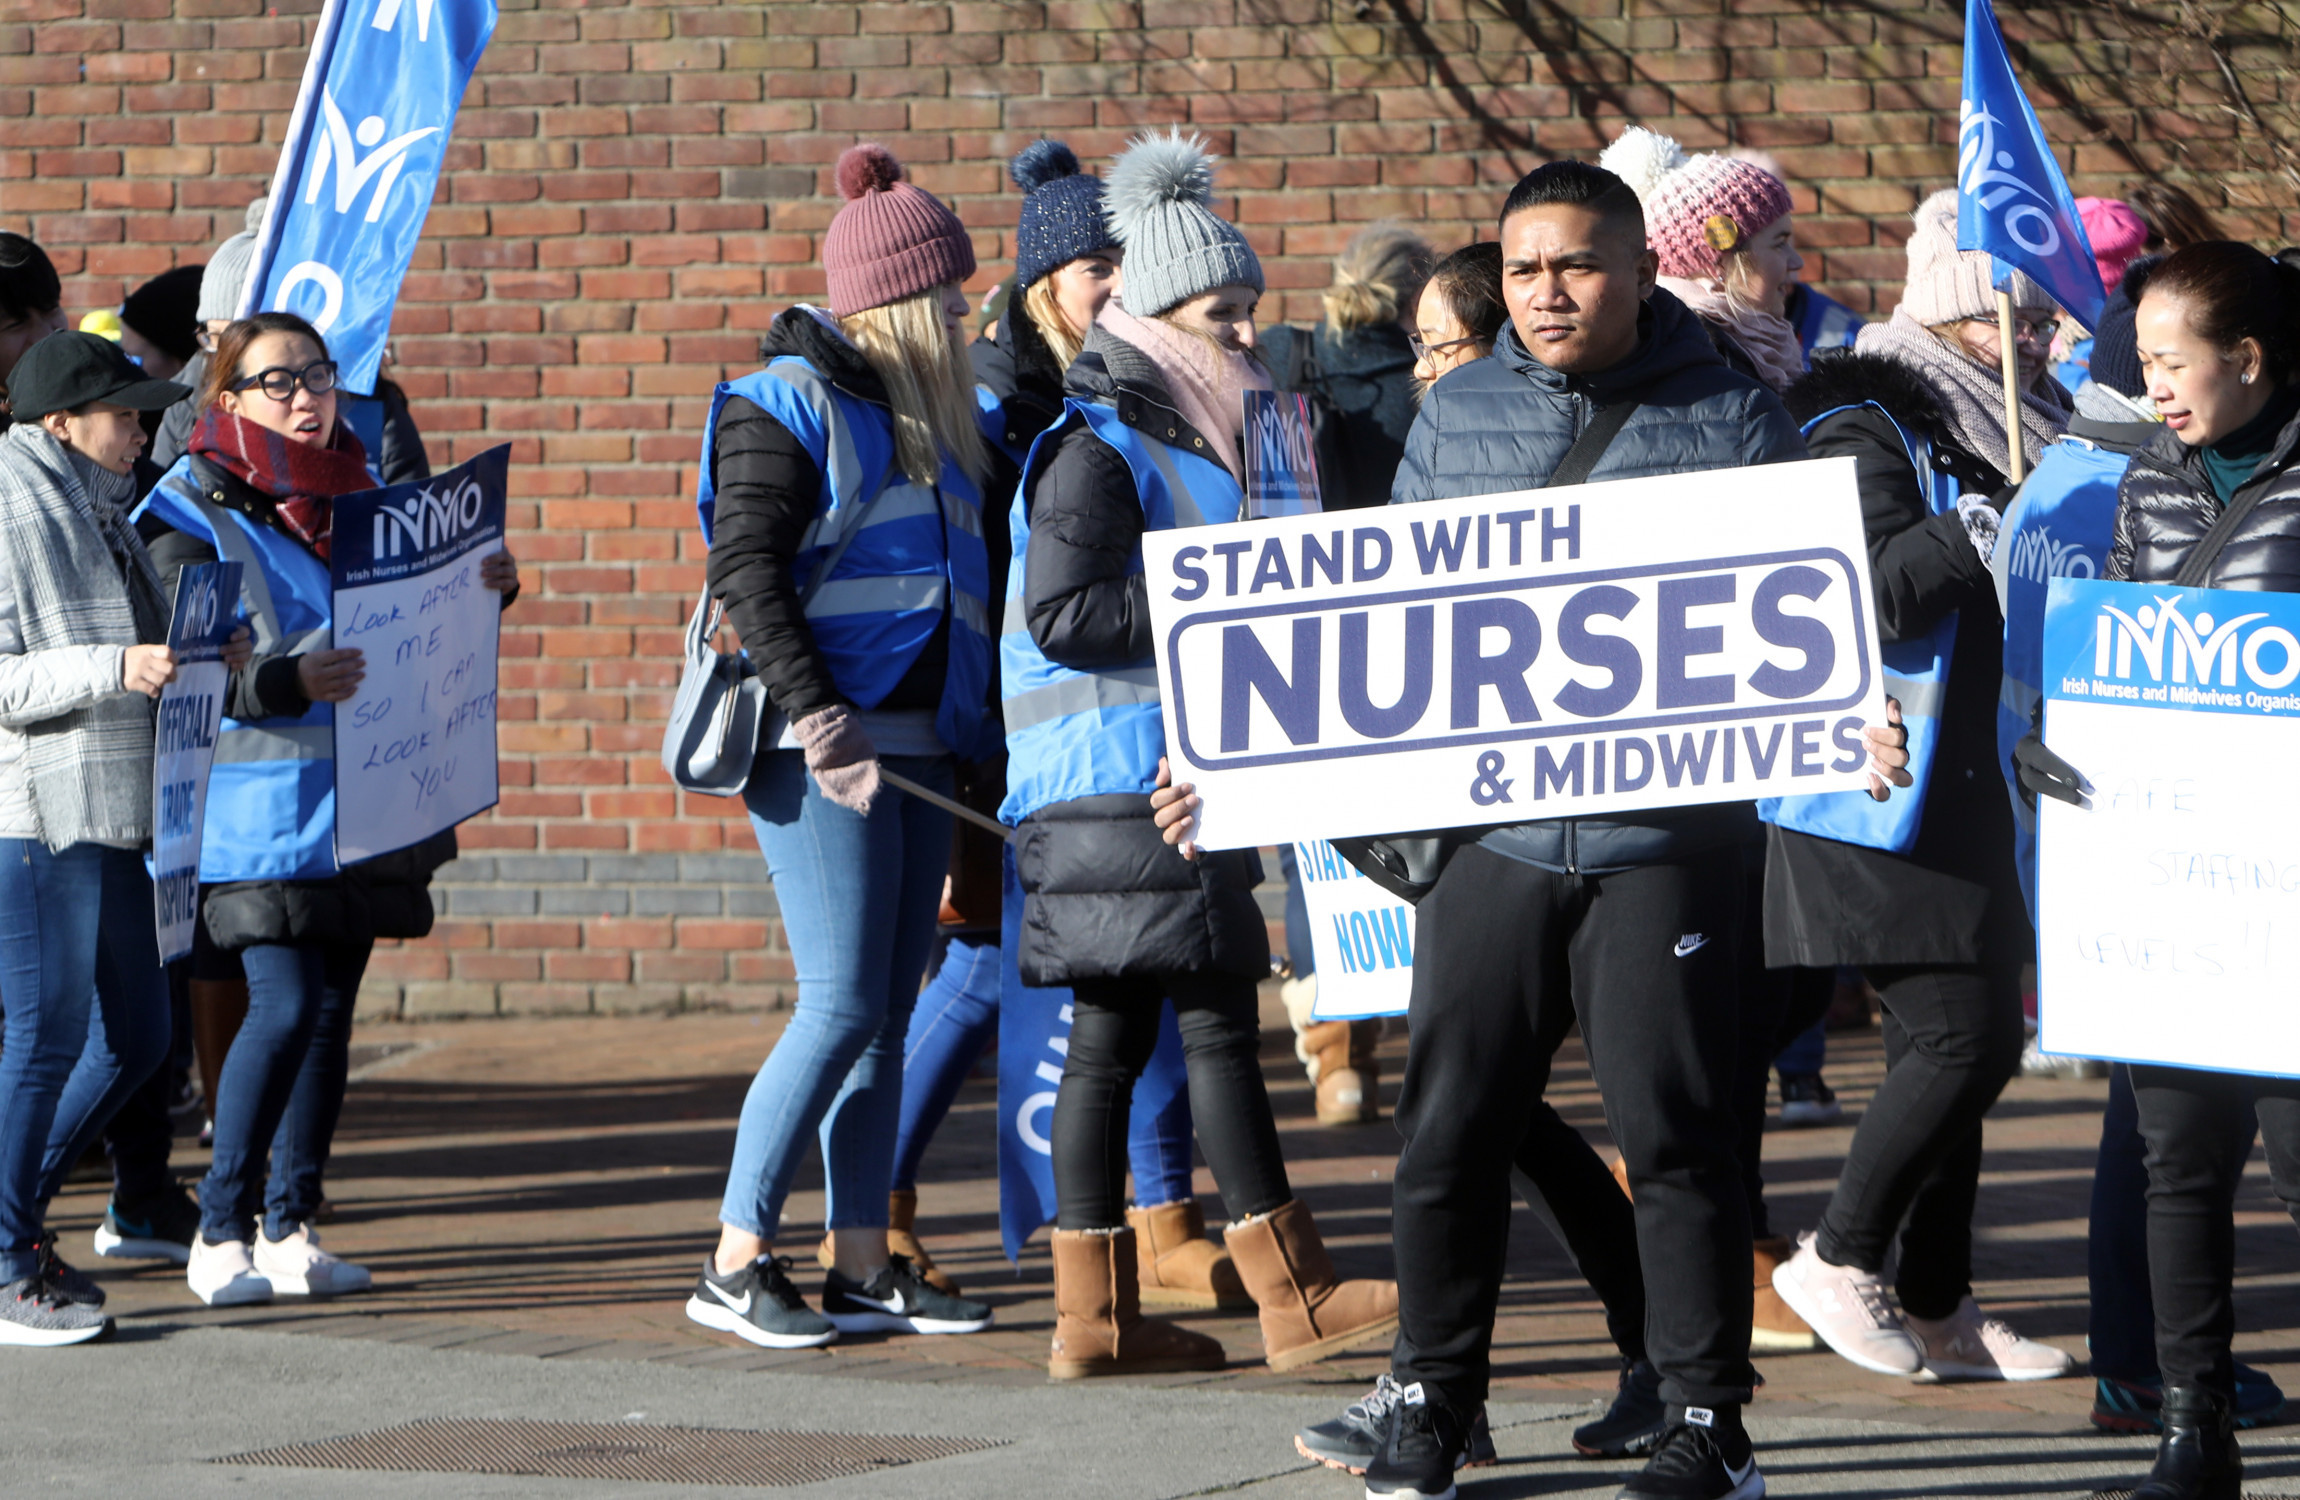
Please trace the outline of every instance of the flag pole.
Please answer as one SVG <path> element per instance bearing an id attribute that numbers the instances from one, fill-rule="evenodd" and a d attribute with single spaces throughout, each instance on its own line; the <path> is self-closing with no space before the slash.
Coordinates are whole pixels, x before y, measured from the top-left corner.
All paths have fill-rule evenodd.
<path id="1" fill-rule="evenodd" d="M 2025 477 L 2025 458 L 2022 440 L 2021 401 L 2018 386 L 2018 372 L 2013 303 L 2009 289 L 1997 289 L 2000 360 L 2005 392 L 2006 429 L 2010 468 L 2007 477 L 2012 484 L 2019 485 Z"/>

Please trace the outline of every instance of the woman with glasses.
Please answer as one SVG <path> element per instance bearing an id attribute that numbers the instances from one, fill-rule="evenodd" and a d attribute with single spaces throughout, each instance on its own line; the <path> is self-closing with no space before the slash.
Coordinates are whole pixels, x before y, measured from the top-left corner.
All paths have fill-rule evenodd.
<path id="1" fill-rule="evenodd" d="M 186 1273 L 191 1290 L 210 1306 L 266 1301 L 276 1294 L 324 1296 L 366 1289 L 370 1274 L 321 1250 L 310 1226 L 345 1087 L 351 1010 L 375 937 L 378 888 L 409 878 L 397 854 L 341 869 L 333 852 L 333 707 L 357 696 L 365 668 L 361 650 L 332 647 L 330 552 L 335 498 L 374 487 L 360 440 L 339 419 L 338 369 L 312 326 L 288 313 L 263 313 L 231 324 L 215 343 L 187 452 L 155 487 L 139 520 L 165 583 L 186 564 L 224 559 L 244 565 L 241 605 L 256 629 L 255 659 L 231 677 L 207 804 L 202 846 L 202 921 L 196 936 L 195 978 L 226 976 L 235 957 L 248 983 L 248 1013 L 225 1057 L 213 1106 L 215 1156 L 200 1191 L 201 1224 Z M 517 565 L 505 551 L 481 561 L 480 584 L 508 596 L 517 588 Z"/>
<path id="2" fill-rule="evenodd" d="M 1862 797 L 1787 798 L 1772 811 L 1764 906 L 1767 958 L 1775 964 L 1859 966 L 1882 996 L 1888 1073 L 1860 1124 L 1821 1224 L 1772 1275 L 1781 1298 L 1841 1355 L 1870 1371 L 1929 1379 L 2047 1380 L 2071 1372 L 2071 1356 L 1985 1317 L 1972 1298 L 1972 1219 L 1981 1160 L 1983 1117 L 2017 1067 L 2024 1039 L 2019 978 L 2035 948 L 2014 864 L 2014 827 L 1995 761 L 1995 719 L 2002 672 L 2002 622 L 1989 568 L 2017 442 L 2029 466 L 2068 423 L 2069 397 L 2046 373 L 2057 313 L 2039 286 L 2014 278 L 2021 428 L 2008 437 L 1990 256 L 1956 248 L 1956 194 L 1944 189 L 1920 206 L 1908 247 L 1908 286 L 1891 320 L 1863 328 L 1853 352 L 1821 355 L 1785 398 L 1815 458 L 1855 458 L 1887 673 L 1897 675 L 1917 789 L 1881 805 Z M 1879 1275 L 1897 1234 L 1900 1260 L 1891 1290 Z"/>

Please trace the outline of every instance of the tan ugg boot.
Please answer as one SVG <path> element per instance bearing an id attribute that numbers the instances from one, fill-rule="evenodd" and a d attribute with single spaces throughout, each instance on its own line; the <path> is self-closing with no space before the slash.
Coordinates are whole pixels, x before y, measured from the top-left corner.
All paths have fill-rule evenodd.
<path id="1" fill-rule="evenodd" d="M 1257 1304 L 1269 1368 L 1281 1371 L 1322 1360 L 1339 1352 L 1379 1342 L 1395 1333 L 1398 1322 L 1398 1296 L 1395 1282 L 1370 1280 L 1339 1281 L 1309 1211 L 1295 1199 L 1275 1210 L 1225 1227 L 1225 1239 L 1242 1281 Z"/>
<path id="2" fill-rule="evenodd" d="M 1754 1295 L 1751 1346 L 1752 1352 L 1807 1352 L 1820 1348 L 1819 1336 L 1782 1300 L 1773 1283 L 1774 1268 L 1795 1256 L 1795 1245 L 1789 1237 L 1774 1237 L 1753 1242 Z"/>
<path id="3" fill-rule="evenodd" d="M 1057 1314 L 1048 1367 L 1050 1379 L 1058 1381 L 1102 1376 L 1216 1370 L 1224 1367 L 1225 1354 L 1218 1340 L 1140 1314 L 1133 1229 L 1054 1231 L 1051 1241 Z"/>
<path id="4" fill-rule="evenodd" d="M 1145 1305 L 1241 1309 L 1253 1306 L 1228 1253 L 1207 1240 L 1202 1207 L 1194 1200 L 1127 1210 L 1126 1221 L 1135 1234 L 1140 1301 Z"/>
<path id="5" fill-rule="evenodd" d="M 906 1257 L 927 1283 L 948 1295 L 959 1295 L 959 1284 L 947 1273 L 938 1268 L 914 1232 L 917 1198 L 915 1190 L 890 1191 L 888 1241 L 889 1253 Z M 835 1265 L 833 1237 L 826 1233 L 817 1250 L 818 1265 L 827 1270 Z"/>
<path id="6" fill-rule="evenodd" d="M 1378 1072 L 1373 1053 L 1382 1031 L 1380 1020 L 1354 1021 L 1339 1020 L 1314 1023 L 1297 1035 L 1297 1051 L 1304 1055 L 1309 1076 L 1315 1088 L 1316 1116 L 1322 1126 L 1348 1126 L 1378 1120 Z"/>

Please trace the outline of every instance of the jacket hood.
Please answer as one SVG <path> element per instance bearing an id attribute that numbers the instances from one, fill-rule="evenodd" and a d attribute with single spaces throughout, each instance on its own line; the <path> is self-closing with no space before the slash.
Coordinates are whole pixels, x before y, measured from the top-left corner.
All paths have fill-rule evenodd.
<path id="1" fill-rule="evenodd" d="M 852 396 L 883 406 L 890 403 L 883 383 L 857 348 L 838 330 L 828 313 L 811 306 L 797 304 L 776 317 L 760 347 L 763 362 L 786 356 L 803 358 L 834 385 Z"/>
<path id="2" fill-rule="evenodd" d="M 1937 442 L 1946 437 L 1945 424 L 1936 398 L 1921 375 L 1907 364 L 1876 354 L 1840 349 L 1816 352 L 1808 372 L 1783 394 L 1784 405 L 1800 426 L 1831 409 L 1873 402 L 1883 407 L 1904 425 Z"/>
<path id="3" fill-rule="evenodd" d="M 1668 291 L 1656 287 L 1639 312 L 1639 346 L 1626 360 L 1604 371 L 1568 375 L 1537 361 L 1523 345 L 1513 320 L 1505 321 L 1492 356 L 1506 367 L 1543 388 L 1560 394 L 1577 389 L 1585 391 L 1601 404 L 1650 387 L 1686 368 L 1724 364 L 1701 320 Z"/>
<path id="4" fill-rule="evenodd" d="M 2146 421 L 2106 421 L 2078 413 L 2071 417 L 2068 430 L 2069 435 L 2117 452 L 2132 453 L 2146 446 L 2164 430 L 2161 423 Z"/>

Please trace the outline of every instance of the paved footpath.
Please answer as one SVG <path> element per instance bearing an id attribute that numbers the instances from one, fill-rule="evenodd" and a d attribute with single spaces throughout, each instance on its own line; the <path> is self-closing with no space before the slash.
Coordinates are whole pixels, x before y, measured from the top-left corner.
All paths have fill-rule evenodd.
<path id="1" fill-rule="evenodd" d="M 1386 1362 L 1378 1350 L 1284 1376 L 1266 1370 L 1251 1317 L 1192 1316 L 1232 1354 L 1224 1373 L 1050 1388 L 1041 1363 L 1053 1313 L 1043 1238 L 1012 1268 L 997 1248 L 993 1084 L 970 1081 L 927 1162 L 923 1228 L 939 1260 L 997 1309 L 998 1328 L 970 1338 L 858 1338 L 819 1352 L 764 1352 L 687 1324 L 680 1308 L 711 1234 L 737 1109 L 784 1015 L 706 1014 L 376 1026 L 358 1033 L 358 1070 L 330 1173 L 330 1246 L 376 1271 L 376 1292 L 340 1302 L 218 1312 L 198 1307 L 173 1271 L 103 1272 L 122 1329 L 116 1341 L 65 1352 L 0 1351 L 0 1388 L 11 1416 L 0 1444 L 0 1493 L 238 1495 L 286 1482 L 308 1495 L 724 1495 L 725 1486 L 560 1475 L 639 1475 L 689 1427 L 769 1434 L 783 1456 L 753 1478 L 831 1473 L 805 1490 L 864 1496 L 1355 1496 L 1360 1488 L 1293 1455 L 1290 1429 L 1345 1405 Z M 2145 1471 L 2149 1445 L 2090 1433 L 2090 1381 L 1929 1387 L 1877 1377 L 1817 1353 L 1760 1360 L 1767 1387 L 1751 1413 L 1773 1489 L 1784 1495 L 2082 1495 Z M 1983 1303 L 2082 1356 L 2084 1214 L 2103 1083 L 2020 1080 L 1991 1115 L 1978 1261 Z M 1483 1497 L 1610 1495 L 1623 1470 L 1569 1458 L 1565 1430 L 1612 1387 L 1614 1364 L 1595 1303 L 1546 1234 L 1520 1213 L 1498 1327 L 1493 1417 L 1504 1465 L 1475 1474 L 1463 1493 Z M 1345 1273 L 1386 1274 L 1391 1126 L 1319 1129 L 1275 1001 L 1267 1005 L 1265 1066 L 1297 1191 L 1314 1208 Z M 558 1454 L 520 1474 L 391 1472 L 372 1447 L 318 1456 L 361 1467 L 276 1469 L 233 1459 L 443 1419 L 619 1424 L 616 1431 L 531 1439 Z M 2240 1352 L 2300 1390 L 2300 1248 L 2258 1165 L 2239 1209 Z M 1850 1108 L 1845 1127 L 1769 1135 L 1766 1177 L 1777 1226 L 1809 1225 L 1828 1194 L 1851 1124 L 1882 1068 L 1873 1032 L 1833 1038 L 1829 1077 Z M 2300 1427 L 2248 1439 L 2252 1494 L 2300 1493 Z M 784 1250 L 799 1254 L 802 1289 L 820 1287 L 807 1255 L 820 1231 L 820 1177 L 811 1166 L 791 1204 Z M 1603 1146 L 1602 1114 L 1577 1049 L 1568 1048 L 1550 1097 Z M 68 1255 L 83 1265 L 102 1192 L 83 1185 L 60 1199 L 55 1220 Z M 1402 1040 L 1384 1043 L 1389 1103 Z M 177 1166 L 194 1173 L 205 1156 L 185 1142 Z"/>

